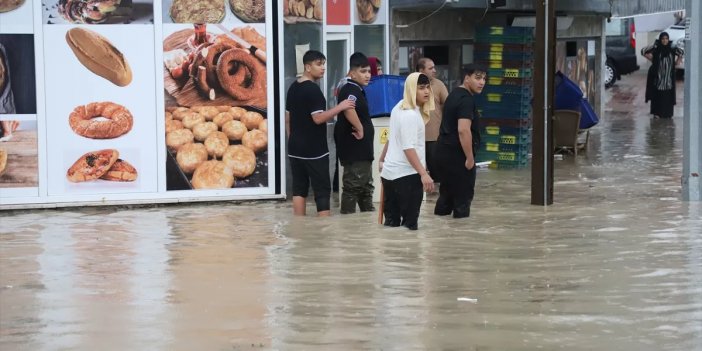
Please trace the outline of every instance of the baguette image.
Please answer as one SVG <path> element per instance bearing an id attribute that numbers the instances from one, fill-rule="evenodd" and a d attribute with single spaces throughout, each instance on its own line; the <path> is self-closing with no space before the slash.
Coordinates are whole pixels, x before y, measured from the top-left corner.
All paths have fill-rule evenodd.
<path id="1" fill-rule="evenodd" d="M 132 80 L 132 71 L 126 59 L 120 51 L 111 44 L 109 40 L 97 33 L 83 28 L 72 28 L 66 34 L 66 40 L 69 46 L 77 58 L 87 69 L 100 76 L 121 87 L 128 85 Z"/>

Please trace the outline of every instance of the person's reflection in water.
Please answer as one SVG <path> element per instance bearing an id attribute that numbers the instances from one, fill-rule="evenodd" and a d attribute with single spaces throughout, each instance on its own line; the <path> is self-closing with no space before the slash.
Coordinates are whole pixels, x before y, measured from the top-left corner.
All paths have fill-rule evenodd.
<path id="1" fill-rule="evenodd" d="M 675 143 L 675 123 L 673 119 L 651 119 L 649 127 L 646 134 L 646 139 L 648 147 L 648 155 L 654 156 L 659 155 L 668 155 L 673 151 Z"/>

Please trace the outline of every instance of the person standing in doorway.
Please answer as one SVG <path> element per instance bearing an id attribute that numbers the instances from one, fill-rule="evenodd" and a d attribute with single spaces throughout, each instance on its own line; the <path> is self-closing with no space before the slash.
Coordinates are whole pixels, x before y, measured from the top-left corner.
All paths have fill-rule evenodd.
<path id="1" fill-rule="evenodd" d="M 668 33 L 663 32 L 659 35 L 659 39 L 652 45 L 642 49 L 641 54 L 653 63 L 648 71 L 645 98 L 646 102 L 651 101 L 650 112 L 656 118 L 672 118 L 673 114 L 673 107 L 676 103 L 675 70 L 675 66 L 679 64 L 684 53 L 681 49 L 671 46 Z"/>
<path id="2" fill-rule="evenodd" d="M 384 225 L 394 227 L 402 225 L 412 230 L 418 230 L 418 219 L 423 195 L 423 191 L 430 192 L 434 190 L 434 181 L 429 174 L 426 168 L 425 149 L 425 123 L 434 107 L 434 101 L 431 90 L 429 76 L 416 72 L 409 75 L 405 81 L 403 99 L 392 109 L 389 126 L 389 138 L 380 160 L 384 161 L 381 173 L 381 179 L 385 192 L 383 204 Z"/>
<path id="3" fill-rule="evenodd" d="M 448 96 L 448 90 L 442 81 L 436 78 L 436 70 L 435 63 L 429 58 L 420 58 L 416 67 L 416 71 L 422 73 L 430 78 L 431 89 L 433 94 L 434 105 L 435 107 L 430 116 L 425 128 L 426 138 L 426 154 L 427 168 L 430 174 L 434 174 L 436 170 L 434 159 L 434 152 L 439 133 L 442 119 L 443 107 Z M 433 180 L 437 181 L 436 176 Z"/>
<path id="4" fill-rule="evenodd" d="M 439 194 L 434 211 L 435 215 L 443 216 L 453 214 L 454 218 L 470 217 L 470 209 L 473 198 L 476 177 L 475 154 L 480 144 L 479 121 L 479 115 L 474 95 L 481 93 L 486 81 L 486 69 L 474 64 L 468 64 L 463 71 L 463 81 L 461 85 L 453 89 L 446 100 L 435 152 L 437 171 L 440 183 Z"/>
<path id="5" fill-rule="evenodd" d="M 341 101 L 332 109 L 326 110 L 326 99 L 316 82 L 324 76 L 325 70 L 326 58 L 320 51 L 310 50 L 305 53 L 303 57 L 304 71 L 302 76 L 292 84 L 288 90 L 286 100 L 286 130 L 288 137 L 288 153 L 292 174 L 293 210 L 294 215 L 304 216 L 306 212 L 306 200 L 311 183 L 313 189 L 318 216 L 330 216 L 331 181 L 329 174 L 329 157 L 326 122 L 334 118 L 338 113 L 355 107 L 355 102 L 350 100 Z"/>
<path id="6" fill-rule="evenodd" d="M 370 68 L 371 76 L 373 77 L 381 75 L 385 74 L 383 72 L 382 62 L 376 57 L 368 57 Z"/>
<path id="7" fill-rule="evenodd" d="M 343 168 L 342 182 L 341 205 L 340 214 L 346 214 L 355 213 L 357 204 L 361 212 L 374 211 L 372 196 L 374 188 L 372 177 L 372 162 L 374 158 L 373 146 L 374 128 L 370 116 L 364 89 L 370 81 L 371 76 L 368 58 L 363 54 L 358 52 L 351 55 L 350 64 L 349 78 L 339 91 L 337 101 L 350 100 L 355 101 L 355 108 L 343 111 L 338 115 L 334 133 L 334 137 L 337 148 L 337 154 Z"/>

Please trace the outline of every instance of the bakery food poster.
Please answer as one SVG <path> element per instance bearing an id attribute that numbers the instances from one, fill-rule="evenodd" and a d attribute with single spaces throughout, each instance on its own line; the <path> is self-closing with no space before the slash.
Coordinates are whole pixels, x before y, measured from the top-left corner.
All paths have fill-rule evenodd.
<path id="1" fill-rule="evenodd" d="M 4 197 L 31 196 L 38 196 L 38 155 L 37 132 L 37 123 L 33 116 L 18 116 L 0 115 L 0 191 Z"/>
<path id="2" fill-rule="evenodd" d="M 268 125 L 267 64 L 265 28 L 264 24 L 243 24 L 226 26 L 221 24 L 192 24 L 188 25 L 172 25 L 165 27 L 172 29 L 167 33 L 164 28 L 163 55 L 164 59 L 163 68 L 165 103 L 164 118 L 165 127 L 167 190 L 253 188 L 269 186 L 269 169 L 273 163 L 269 162 L 270 138 Z"/>
<path id="3" fill-rule="evenodd" d="M 273 193 L 276 176 L 274 122 L 269 122 L 269 102 L 273 95 L 273 74 L 267 69 L 268 63 L 275 64 L 280 58 L 268 56 L 268 45 L 266 11 L 270 12 L 270 2 L 255 0 L 167 0 L 155 3 L 151 0 L 51 0 L 40 2 L 17 0 L 0 0 L 0 128 L 1 204 L 44 202 L 98 201 L 184 197 L 198 189 L 216 189 L 201 195 L 206 196 L 264 195 Z M 320 22 L 321 0 L 315 14 L 316 2 L 304 2 L 306 22 Z"/>
<path id="4" fill-rule="evenodd" d="M 5 197 L 38 196 L 38 139 L 36 113 L 36 83 L 34 53 L 34 34 L 0 34 L 0 193 Z"/>
<path id="5" fill-rule="evenodd" d="M 49 195 L 157 192 L 158 175 L 156 98 L 155 63 L 154 27 L 150 25 L 56 25 L 44 25 L 44 45 L 45 57 L 61 57 L 65 59 L 44 61 L 46 101 L 48 188 Z"/>
<path id="6" fill-rule="evenodd" d="M 153 24 L 153 0 L 42 0 L 43 20 L 45 24 Z"/>
<path id="7" fill-rule="evenodd" d="M 325 0 L 283 0 L 283 10 L 284 22 L 288 24 L 301 23 L 320 23 L 323 21 L 324 13 L 324 8 L 323 8 Z M 346 9 L 347 13 L 348 9 Z"/>
<path id="8" fill-rule="evenodd" d="M 179 23 L 183 24 L 206 23 L 210 24 L 219 23 L 227 25 L 249 23 L 265 23 L 266 4 L 266 0 L 162 0 L 162 16 L 164 23 Z"/>
<path id="9" fill-rule="evenodd" d="M 31 1 L 23 0 L 0 0 L 0 33 L 7 34 L 29 34 L 33 33 L 33 10 Z"/>
<path id="10" fill-rule="evenodd" d="M 355 24 L 359 25 L 366 24 L 386 24 L 387 9 L 389 5 L 389 0 L 351 0 L 355 2 Z"/>

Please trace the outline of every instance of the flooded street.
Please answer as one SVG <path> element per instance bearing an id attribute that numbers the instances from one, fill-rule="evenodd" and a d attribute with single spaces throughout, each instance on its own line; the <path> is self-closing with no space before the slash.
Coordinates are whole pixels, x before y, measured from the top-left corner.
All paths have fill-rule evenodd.
<path id="1" fill-rule="evenodd" d="M 678 82 L 678 103 L 673 120 L 652 120 L 643 101 L 644 70 L 619 82 L 608 93 L 607 111 L 591 134 L 587 152 L 555 162 L 555 204 L 546 208 L 530 205 L 530 170 L 479 172 L 471 219 L 456 220 L 432 216 L 435 195 L 423 204 L 418 231 L 378 226 L 376 212 L 323 218 L 293 218 L 290 202 L 222 203 L 128 209 L 113 207 L 0 213 L 0 350 L 557 350 L 702 350 L 702 203 L 681 201 L 682 83 Z"/>

